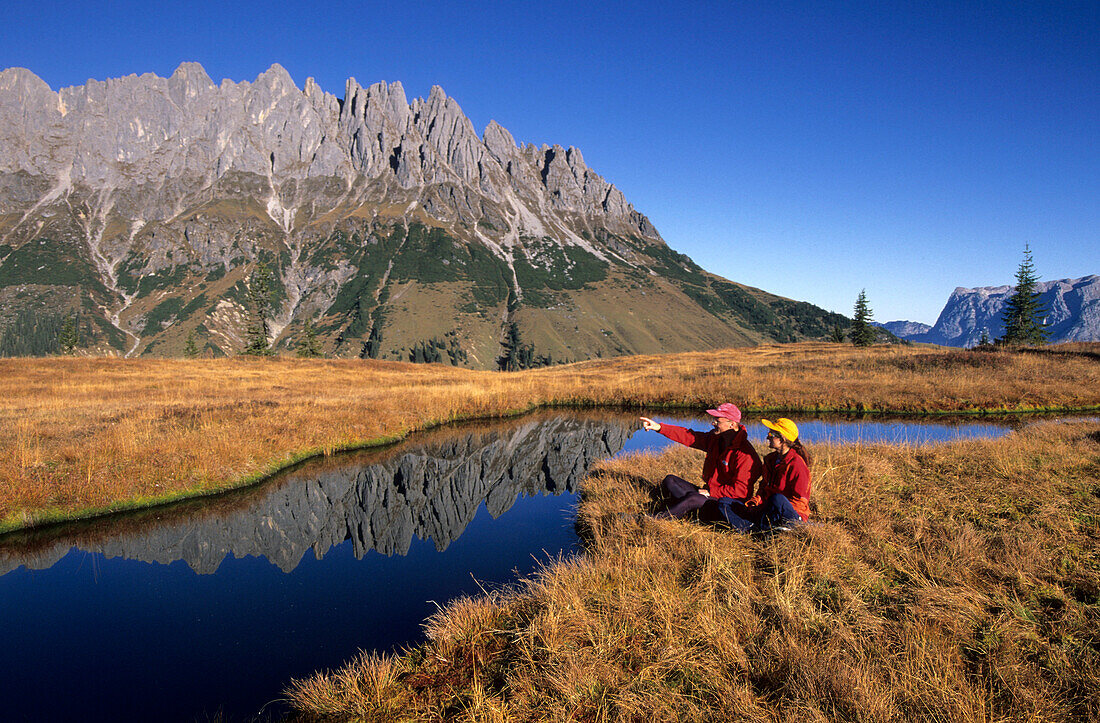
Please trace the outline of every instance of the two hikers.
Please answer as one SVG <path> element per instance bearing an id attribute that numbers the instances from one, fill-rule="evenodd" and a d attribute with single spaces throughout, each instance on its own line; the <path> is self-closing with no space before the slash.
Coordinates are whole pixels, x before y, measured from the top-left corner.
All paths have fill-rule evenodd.
<path id="1" fill-rule="evenodd" d="M 694 510 L 698 510 L 700 520 L 723 521 L 735 530 L 743 532 L 788 528 L 808 520 L 811 482 L 809 471 L 810 456 L 800 440 L 797 425 L 789 419 L 761 420 L 768 429 L 767 442 L 770 452 L 762 462 L 747 438 L 747 432 L 741 422 L 741 412 L 734 404 L 726 403 L 705 411 L 713 417 L 714 431 L 702 433 L 669 424 L 661 424 L 642 416 L 643 428 L 660 433 L 673 441 L 706 451 L 702 474 L 705 487 L 701 489 L 677 476 L 668 474 L 661 483 L 661 491 L 673 501 L 658 517 L 681 517 Z M 754 496 L 752 487 L 759 477 L 761 482 Z"/>

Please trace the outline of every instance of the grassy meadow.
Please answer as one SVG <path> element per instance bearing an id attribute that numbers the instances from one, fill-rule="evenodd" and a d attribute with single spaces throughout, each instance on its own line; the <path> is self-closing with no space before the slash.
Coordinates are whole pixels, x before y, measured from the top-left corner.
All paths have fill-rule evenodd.
<path id="1" fill-rule="evenodd" d="M 1100 344 L 1061 345 L 1036 352 L 981 352 L 902 346 L 862 348 L 824 343 L 801 343 L 694 353 L 614 358 L 513 373 L 482 372 L 442 366 L 373 361 L 232 358 L 217 360 L 124 360 L 109 358 L 0 359 L 0 531 L 201 495 L 247 484 L 304 457 L 398 439 L 413 431 L 451 420 L 508 415 L 543 405 L 700 407 L 730 400 L 747 410 L 958 412 L 1093 409 L 1100 407 Z"/>
<path id="2" fill-rule="evenodd" d="M 692 479 L 701 465 L 702 453 L 683 448 L 603 462 L 587 478 L 577 519 L 588 554 L 555 563 L 510 588 L 452 602 L 426 623 L 426 641 L 396 658 L 365 653 L 340 669 L 293 682 L 286 694 L 302 720 L 422 721 L 974 721 L 1096 721 L 1100 714 L 1100 423 L 1046 421 L 994 441 L 965 441 L 923 448 L 900 446 L 813 446 L 813 497 L 817 524 L 769 537 L 751 537 L 684 521 L 658 521 L 638 513 L 650 509 L 652 488 L 668 472 Z"/>
<path id="3" fill-rule="evenodd" d="M 291 682 L 285 694 L 300 720 L 637 721 L 1099 720 L 1100 705 L 1100 421 L 1040 421 L 998 440 L 964 441 L 924 448 L 901 445 L 812 445 L 815 525 L 771 537 L 751 537 L 683 521 L 657 521 L 647 516 L 654 486 L 668 472 L 695 479 L 702 454 L 678 447 L 657 455 L 635 455 L 600 463 L 584 482 L 577 522 L 587 554 L 556 562 L 509 588 L 451 602 L 425 624 L 426 640 L 398 657 L 364 653 L 343 667 Z M 304 457 L 379 443 L 452 420 L 502 416 L 551 405 L 700 408 L 732 400 L 750 414 L 767 410 L 962 413 L 1100 410 L 1100 344 L 1061 345 L 1040 350 L 979 352 L 906 346 L 864 348 L 804 342 L 711 352 L 613 358 L 512 374 L 393 362 L 300 359 L 128 360 L 96 358 L 0 359 L 0 532 L 241 487 Z"/>

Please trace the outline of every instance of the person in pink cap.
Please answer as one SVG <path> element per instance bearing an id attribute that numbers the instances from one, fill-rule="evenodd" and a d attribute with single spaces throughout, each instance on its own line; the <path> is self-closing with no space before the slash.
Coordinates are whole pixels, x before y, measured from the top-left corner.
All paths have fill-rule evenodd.
<path id="1" fill-rule="evenodd" d="M 675 475 L 667 475 L 660 484 L 661 493 L 671 501 L 667 509 L 659 513 L 658 517 L 682 517 L 690 512 L 704 507 L 707 502 L 727 499 L 743 501 L 753 496 L 753 486 L 764 470 L 760 458 L 748 439 L 745 427 L 741 423 L 741 411 L 733 403 L 723 403 L 716 408 L 705 410 L 712 418 L 713 431 L 699 432 L 670 424 L 661 424 L 645 417 L 640 418 L 644 429 L 657 432 L 674 441 L 706 452 L 701 477 L 703 484 L 702 488 Z"/>

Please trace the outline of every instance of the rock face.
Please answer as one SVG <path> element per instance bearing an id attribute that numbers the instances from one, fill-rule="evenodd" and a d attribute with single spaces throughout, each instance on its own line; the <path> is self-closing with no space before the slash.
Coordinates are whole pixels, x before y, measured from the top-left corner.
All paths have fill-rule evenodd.
<path id="1" fill-rule="evenodd" d="M 183 63 L 168 79 L 145 73 L 54 91 L 27 69 L 0 71 L 0 354 L 51 352 L 50 335 L 63 317 L 75 318 L 82 349 L 131 354 L 179 354 L 188 338 L 207 354 L 233 354 L 242 347 L 251 280 L 260 263 L 273 270 L 275 313 L 269 321 L 270 342 L 292 348 L 306 320 L 313 321 L 331 355 L 407 359 L 418 345 L 427 356 L 472 366 L 492 367 L 514 324 L 536 356 L 562 359 L 821 337 L 842 317 L 713 276 L 667 247 L 650 221 L 627 202 L 621 191 L 590 169 L 576 147 L 520 145 L 495 121 L 479 136 L 457 103 L 439 88 L 409 102 L 400 83 L 347 81 L 342 99 L 321 90 L 311 78 L 301 90 L 278 64 L 251 82 L 213 82 L 199 64 Z M 643 298 L 648 311 L 643 320 L 628 307 Z"/>
<path id="2" fill-rule="evenodd" d="M 926 333 L 933 328 L 929 325 L 918 322 L 906 321 L 902 320 L 883 323 L 871 322 L 874 325 L 885 329 L 900 338 L 910 338 L 915 335 Z"/>
<path id="3" fill-rule="evenodd" d="M 956 288 L 949 298 L 935 325 L 922 332 L 904 333 L 891 329 L 896 335 L 915 341 L 951 346 L 970 347 L 978 344 L 984 331 L 991 341 L 1004 335 L 1004 327 L 1002 317 L 1004 306 L 1016 289 L 1012 286 Z M 1091 275 L 1082 278 L 1040 282 L 1037 286 L 1042 307 L 1046 309 L 1046 321 L 1049 342 L 1100 341 L 1100 276 Z M 912 322 L 890 322 L 894 324 L 907 324 Z"/>
<path id="4" fill-rule="evenodd" d="M 72 547 L 115 557 L 167 564 L 182 559 L 199 574 L 213 573 L 228 554 L 262 556 L 286 572 L 294 569 L 309 549 L 319 558 L 333 546 L 352 539 L 357 558 L 374 549 L 385 555 L 406 554 L 414 537 L 432 540 L 441 551 L 461 535 L 483 502 L 494 519 L 510 509 L 520 495 L 555 494 L 575 490 L 592 463 L 618 453 L 632 432 L 625 424 L 564 416 L 500 424 L 488 432 L 435 434 L 436 441 L 412 443 L 394 449 L 307 465 L 248 494 L 243 504 L 224 499 L 197 511 L 165 512 L 150 522 L 138 522 L 135 530 L 124 522 L 88 533 L 65 534 L 31 548 L 0 546 L 0 576 L 20 566 L 45 570 L 66 555 Z"/>

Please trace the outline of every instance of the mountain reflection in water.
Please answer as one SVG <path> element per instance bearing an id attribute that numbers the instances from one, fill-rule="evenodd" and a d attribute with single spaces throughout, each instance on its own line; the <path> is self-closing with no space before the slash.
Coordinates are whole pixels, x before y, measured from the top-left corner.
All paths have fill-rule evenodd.
<path id="1" fill-rule="evenodd" d="M 285 572 L 291 572 L 310 548 L 319 559 L 334 546 L 350 539 L 357 559 L 373 549 L 386 555 L 405 555 L 414 537 L 432 540 L 439 551 L 445 550 L 467 527 L 483 501 L 493 519 L 510 509 L 520 495 L 573 492 L 593 462 L 613 456 L 631 435 L 630 416 L 608 419 L 558 413 L 484 425 L 469 431 L 446 428 L 416 436 L 416 440 L 378 451 L 345 455 L 306 464 L 257 487 L 206 501 L 61 527 L 43 533 L 8 537 L 26 539 L 27 545 L 0 540 L 0 575 L 19 567 L 46 569 L 66 555 L 72 546 L 110 558 L 122 558 L 167 564 L 181 559 L 199 574 L 214 573 L 226 556 L 263 556 Z"/>
<path id="2" fill-rule="evenodd" d="M 260 485 L 211 498 L 0 536 L 0 618 L 17 623 L 0 626 L 0 685 L 5 721 L 70 720 L 202 721 L 219 709 L 228 720 L 246 719 L 277 698 L 288 680 L 343 663 L 362 649 L 394 652 L 422 636 L 421 623 L 445 601 L 514 580 L 577 544 L 570 513 L 575 491 L 593 462 L 618 454 L 639 423 L 635 414 L 604 411 L 589 414 L 546 412 L 506 421 L 441 428 L 388 448 L 312 461 Z M 627 447 L 649 449 L 667 439 L 644 432 Z M 58 681 L 64 681 L 65 695 L 57 695 Z"/>
<path id="3" fill-rule="evenodd" d="M 0 618 L 19 624 L 0 625 L 0 677 L 5 721 L 71 720 L 92 721 L 136 720 L 189 721 L 215 719 L 246 720 L 260 710 L 278 712 L 280 692 L 290 679 L 342 664 L 362 649 L 392 652 L 419 639 L 422 623 L 442 602 L 511 582 L 576 545 L 571 516 L 575 490 L 593 462 L 613 456 L 622 446 L 634 420 L 628 415 L 545 413 L 504 421 L 441 428 L 392 447 L 309 462 L 264 484 L 202 500 L 0 537 Z M 56 695 L 58 681 L 64 681 L 65 695 Z"/>

